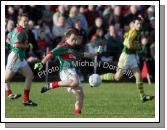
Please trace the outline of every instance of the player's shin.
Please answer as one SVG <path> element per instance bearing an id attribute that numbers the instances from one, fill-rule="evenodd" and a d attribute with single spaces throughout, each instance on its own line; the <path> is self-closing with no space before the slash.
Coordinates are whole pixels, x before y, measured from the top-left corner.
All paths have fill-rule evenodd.
<path id="1" fill-rule="evenodd" d="M 74 93 L 76 97 L 75 107 L 74 114 L 81 114 L 81 110 L 83 106 L 83 102 L 84 96 L 83 89 L 80 87 L 76 87 L 78 88 L 74 89 Z"/>
<path id="2" fill-rule="evenodd" d="M 140 96 L 142 98 L 145 94 L 144 93 L 143 82 L 141 81 L 136 81 L 136 85 Z"/>
<path id="3" fill-rule="evenodd" d="M 101 78 L 101 80 L 112 81 L 116 79 L 114 78 L 115 74 L 113 73 L 107 73 L 105 74 L 104 74 L 100 76 Z"/>

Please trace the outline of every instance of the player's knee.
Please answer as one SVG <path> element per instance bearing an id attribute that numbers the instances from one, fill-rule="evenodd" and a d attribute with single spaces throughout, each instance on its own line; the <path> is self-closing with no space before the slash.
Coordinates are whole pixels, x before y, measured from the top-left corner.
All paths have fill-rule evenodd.
<path id="1" fill-rule="evenodd" d="M 77 78 L 72 78 L 70 81 L 70 87 L 78 87 L 79 86 L 79 82 Z"/>
<path id="2" fill-rule="evenodd" d="M 113 78 L 117 81 L 121 80 L 120 79 L 120 77 L 116 76 Z"/>
<path id="3" fill-rule="evenodd" d="M 6 76 L 5 77 L 5 83 L 8 83 L 10 80 L 10 78 Z"/>
<path id="4" fill-rule="evenodd" d="M 75 87 L 79 86 L 79 82 L 76 80 L 71 80 L 71 87 Z"/>
<path id="5" fill-rule="evenodd" d="M 30 74 L 25 77 L 29 79 L 29 80 L 33 80 L 34 77 L 32 72 L 31 74 L 30 72 Z"/>

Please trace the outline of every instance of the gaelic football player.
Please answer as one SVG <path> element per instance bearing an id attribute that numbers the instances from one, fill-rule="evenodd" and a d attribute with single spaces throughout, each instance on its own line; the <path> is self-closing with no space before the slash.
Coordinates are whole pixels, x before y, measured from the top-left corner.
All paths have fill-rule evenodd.
<path id="1" fill-rule="evenodd" d="M 126 33 L 125 34 L 124 39 L 124 43 L 123 41 L 124 47 L 122 53 L 120 56 L 118 64 L 118 69 L 116 73 L 117 74 L 109 73 L 101 75 L 101 79 L 104 80 L 112 80 L 119 81 L 123 75 L 124 73 L 127 69 L 131 69 L 135 77 L 136 81 L 136 85 L 139 92 L 140 98 L 143 102 L 147 101 L 152 99 L 154 97 L 149 96 L 144 93 L 143 84 L 141 76 L 141 73 L 138 64 L 139 63 L 138 52 L 139 52 L 141 48 L 140 39 L 140 30 L 142 22 L 142 19 L 138 17 L 134 19 L 131 24 L 130 30 Z"/>
<path id="2" fill-rule="evenodd" d="M 75 29 L 72 28 L 67 31 L 65 36 L 65 40 L 63 43 L 59 43 L 53 50 L 49 52 L 46 56 L 41 62 L 42 63 L 36 63 L 34 67 L 34 69 L 38 69 L 40 71 L 43 67 L 44 64 L 53 57 L 59 56 L 58 57 L 58 58 L 60 62 L 60 75 L 61 81 L 56 81 L 48 83 L 48 86 L 44 87 L 41 89 L 41 93 L 43 93 L 51 89 L 57 88 L 60 87 L 67 87 L 68 91 L 73 93 L 76 97 L 74 112 L 74 114 L 81 114 L 81 110 L 83 106 L 83 100 L 84 96 L 83 89 L 82 89 L 79 77 L 76 72 L 74 64 L 76 60 L 81 59 L 79 58 L 86 57 L 91 58 L 97 55 L 97 53 L 85 53 L 87 52 L 82 53 L 78 52 L 73 49 L 75 46 L 79 44 L 80 39 Z"/>
<path id="3" fill-rule="evenodd" d="M 31 86 L 31 84 L 33 77 L 33 73 L 31 69 L 27 63 L 25 59 L 25 53 L 26 49 L 32 49 L 32 44 L 28 44 L 28 36 L 26 30 L 26 28 L 28 24 L 28 19 L 27 15 L 23 14 L 23 15 L 18 16 L 18 22 L 17 26 L 13 31 L 9 33 L 7 38 L 6 40 L 8 44 L 10 44 L 11 51 L 8 57 L 8 58 L 5 75 L 5 83 L 6 93 L 9 99 L 16 99 L 22 95 L 16 94 L 14 94 L 11 89 L 10 82 L 16 73 L 17 71 L 25 77 L 24 94 L 24 97 L 23 95 L 24 100 L 23 104 L 26 106 L 37 106 L 37 104 L 33 102 L 29 99 L 29 95 Z"/>

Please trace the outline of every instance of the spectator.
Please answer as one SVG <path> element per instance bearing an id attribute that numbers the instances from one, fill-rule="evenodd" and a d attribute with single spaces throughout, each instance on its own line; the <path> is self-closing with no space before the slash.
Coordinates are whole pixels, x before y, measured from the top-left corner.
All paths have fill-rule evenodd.
<path id="1" fill-rule="evenodd" d="M 113 16 L 113 9 L 114 7 L 115 9 L 115 5 L 113 8 L 113 5 L 109 6 L 107 6 L 104 10 L 102 16 L 103 16 L 104 24 L 107 26 L 109 26 L 109 20 L 111 16 L 112 14 Z"/>
<path id="2" fill-rule="evenodd" d="M 123 46 L 122 42 L 122 38 L 119 36 L 118 35 L 115 29 L 114 25 L 110 25 L 109 28 L 108 32 L 105 36 L 105 40 L 107 47 L 107 52 L 106 56 L 113 56 L 114 60 L 115 60 L 117 61 L 119 57 L 119 56 L 121 53 Z"/>
<path id="3" fill-rule="evenodd" d="M 94 34 L 95 34 L 97 29 L 100 28 L 101 28 L 103 29 L 103 33 L 105 33 L 105 27 L 103 25 L 103 19 L 101 17 L 97 17 L 95 20 L 95 25 L 90 28 L 88 34 L 88 39 L 90 40 Z"/>
<path id="4" fill-rule="evenodd" d="M 128 8 L 130 8 L 129 11 L 129 13 L 127 14 L 125 14 L 124 18 L 124 22 L 125 24 L 129 24 L 134 18 L 138 16 L 138 9 L 136 5 L 132 5 Z"/>
<path id="5" fill-rule="evenodd" d="M 36 27 L 35 29 L 34 21 L 33 20 L 29 20 L 28 24 L 29 26 L 29 28 L 32 32 L 34 34 L 35 40 L 38 40 L 40 34 L 39 33 L 37 29 Z"/>
<path id="6" fill-rule="evenodd" d="M 14 29 L 14 22 L 15 21 L 9 20 L 7 22 L 5 33 L 6 35 Z"/>
<path id="7" fill-rule="evenodd" d="M 12 32 L 14 28 L 14 22 L 12 20 L 8 20 L 6 24 L 5 36 L 7 40 L 7 37 L 8 33 Z M 5 43 L 5 50 L 6 54 L 9 54 L 10 46 L 9 44 Z M 5 63 L 7 63 L 7 58 L 5 58 Z"/>
<path id="8" fill-rule="evenodd" d="M 38 46 L 38 50 L 37 51 L 40 55 L 41 57 L 46 51 L 47 44 L 44 31 L 41 31 L 40 33 L 40 37 L 38 41 L 37 42 Z"/>
<path id="9" fill-rule="evenodd" d="M 79 10 L 78 10 L 77 6 L 72 6 L 70 9 L 69 16 L 68 20 L 67 20 L 69 25 L 71 26 L 69 27 L 74 27 L 75 21 L 79 19 L 81 21 L 81 25 L 83 28 L 83 29 L 87 30 L 88 28 L 87 20 L 86 19 L 84 15 L 83 14 L 79 14 Z"/>
<path id="10" fill-rule="evenodd" d="M 69 17 L 67 16 L 67 12 L 65 10 L 65 6 L 63 5 L 59 5 L 56 11 L 53 15 L 53 24 L 54 26 L 58 25 L 58 18 L 61 16 L 65 16 L 65 18 Z"/>
<path id="11" fill-rule="evenodd" d="M 122 13 L 121 6 L 115 6 L 113 11 L 113 15 L 110 15 L 109 19 L 108 23 L 109 21 L 109 26 L 111 24 L 115 25 L 116 24 L 121 27 L 122 29 L 123 25 L 123 18 Z M 118 25 L 118 24 L 119 24 L 120 25 Z"/>
<path id="12" fill-rule="evenodd" d="M 77 20 L 75 23 L 75 28 L 78 32 L 78 34 L 82 37 L 81 40 L 82 38 L 80 45 L 75 49 L 82 51 L 83 51 L 83 49 L 87 42 L 87 35 L 86 31 L 82 28 L 80 20 Z"/>
<path id="13" fill-rule="evenodd" d="M 7 17 L 5 18 L 10 19 L 15 22 L 14 23 L 15 25 L 17 22 L 17 18 L 18 14 L 17 10 L 15 10 L 14 6 L 10 6 L 12 5 L 8 6 L 7 5 L 7 10 L 6 15 Z"/>
<path id="14" fill-rule="evenodd" d="M 54 25 L 52 29 L 53 39 L 54 39 L 54 43 L 59 43 L 67 30 L 68 30 L 69 26 L 66 21 L 65 17 L 63 16 L 59 16 L 57 25 Z"/>
<path id="15" fill-rule="evenodd" d="M 33 20 L 36 25 L 38 21 L 41 20 L 43 15 L 42 14 L 43 9 L 44 11 L 44 6 L 38 5 L 27 5 L 22 7 L 23 9 L 23 13 L 27 13 L 29 18 L 29 19 Z"/>
<path id="16" fill-rule="evenodd" d="M 45 33 L 46 38 L 46 42 L 47 42 L 49 47 L 52 48 L 52 39 L 53 37 L 51 31 L 49 27 L 46 23 L 45 21 L 40 20 L 39 23 L 39 29 L 38 30 L 39 32 L 44 31 Z"/>
<path id="17" fill-rule="evenodd" d="M 85 12 L 85 16 L 88 22 L 88 26 L 91 27 L 94 25 L 94 22 L 96 18 L 100 16 L 98 12 L 96 10 L 96 6 L 94 5 L 88 5 L 88 8 Z"/>

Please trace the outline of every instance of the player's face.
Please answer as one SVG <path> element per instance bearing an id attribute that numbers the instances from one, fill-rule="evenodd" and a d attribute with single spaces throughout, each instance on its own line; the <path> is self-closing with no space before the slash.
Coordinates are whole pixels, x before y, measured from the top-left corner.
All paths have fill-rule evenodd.
<path id="1" fill-rule="evenodd" d="M 134 24 L 134 26 L 136 30 L 140 30 L 141 26 L 141 21 L 137 20 L 136 20 Z"/>
<path id="2" fill-rule="evenodd" d="M 71 34 L 68 41 L 70 42 L 68 43 L 72 46 L 76 46 L 76 45 L 80 44 L 80 37 L 76 36 L 78 35 L 72 34 Z"/>
<path id="3" fill-rule="evenodd" d="M 20 22 L 19 20 L 19 25 L 23 27 L 24 28 L 26 28 L 28 25 L 28 17 L 21 17 Z"/>

